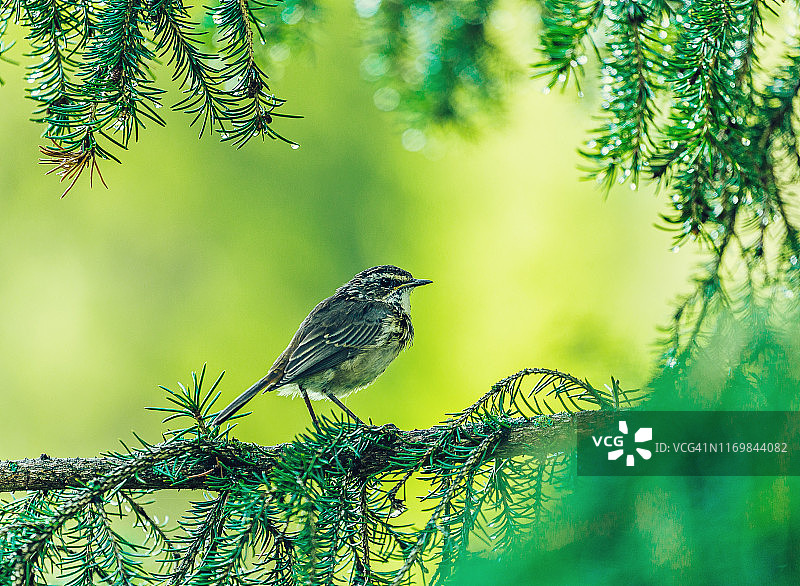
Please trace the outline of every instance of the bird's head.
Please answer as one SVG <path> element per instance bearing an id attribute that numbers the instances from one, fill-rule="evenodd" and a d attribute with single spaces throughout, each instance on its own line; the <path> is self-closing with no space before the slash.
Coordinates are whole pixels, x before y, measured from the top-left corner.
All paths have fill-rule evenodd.
<path id="1" fill-rule="evenodd" d="M 410 293 L 414 288 L 433 282 L 426 279 L 415 279 L 409 272 L 392 265 L 382 265 L 363 270 L 347 283 L 339 288 L 339 292 L 372 300 L 381 300 L 402 305 L 408 312 Z"/>

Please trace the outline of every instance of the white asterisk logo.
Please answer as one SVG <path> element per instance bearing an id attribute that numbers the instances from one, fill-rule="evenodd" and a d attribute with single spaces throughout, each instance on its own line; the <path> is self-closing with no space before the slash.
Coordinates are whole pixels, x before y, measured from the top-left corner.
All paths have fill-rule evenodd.
<path id="1" fill-rule="evenodd" d="M 639 428 L 634 435 L 634 441 L 637 443 L 647 442 L 652 440 L 652 428 Z M 608 460 L 616 460 L 624 455 L 624 449 L 611 450 L 608 454 Z M 646 449 L 637 447 L 635 451 L 642 458 L 646 460 L 650 459 L 652 455 L 651 451 Z M 626 421 L 619 421 L 619 430 L 622 435 L 628 435 L 628 427 Z M 631 467 L 635 465 L 635 453 L 626 454 L 626 465 Z"/>

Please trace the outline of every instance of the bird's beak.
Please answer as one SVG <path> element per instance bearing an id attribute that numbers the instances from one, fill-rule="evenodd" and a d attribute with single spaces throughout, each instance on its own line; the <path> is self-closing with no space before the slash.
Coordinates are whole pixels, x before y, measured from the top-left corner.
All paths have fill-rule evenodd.
<path id="1" fill-rule="evenodd" d="M 406 287 L 412 287 L 412 288 L 432 283 L 433 281 L 425 279 L 414 279 L 404 285 Z"/>

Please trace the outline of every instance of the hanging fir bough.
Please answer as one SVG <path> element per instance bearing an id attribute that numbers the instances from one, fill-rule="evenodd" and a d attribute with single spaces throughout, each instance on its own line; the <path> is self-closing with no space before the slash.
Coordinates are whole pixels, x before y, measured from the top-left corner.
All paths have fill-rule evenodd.
<path id="1" fill-rule="evenodd" d="M 188 113 L 202 135 L 215 132 L 239 148 L 255 137 L 278 139 L 298 147 L 274 128 L 275 118 L 295 116 L 282 112 L 285 101 L 274 94 L 267 83 L 267 75 L 259 64 L 256 47 L 266 42 L 263 31 L 274 32 L 272 42 L 303 39 L 302 26 L 281 33 L 278 24 L 288 8 L 312 22 L 316 7 L 302 0 L 287 2 L 283 12 L 254 0 L 223 0 L 208 10 L 211 27 L 193 22 L 182 0 L 123 0 L 75 2 L 70 0 L 4 0 L 0 8 L 0 57 L 9 49 L 1 40 L 11 19 L 26 28 L 33 64 L 29 66 L 30 97 L 38 103 L 33 119 L 45 126 L 41 162 L 52 167 L 70 189 L 85 170 L 101 177 L 98 160 L 119 160 L 112 150 L 116 147 L 126 150 L 148 124 L 164 125 L 158 110 L 165 100 L 164 90 L 157 87 L 151 67 L 157 60 L 168 65 L 186 96 L 172 107 Z M 213 33 L 216 47 L 207 44 Z"/>
<path id="2" fill-rule="evenodd" d="M 800 245 L 793 184 L 800 175 L 800 158 L 797 147 L 795 99 L 800 88 L 800 34 L 797 30 L 784 42 L 782 64 L 769 70 L 760 64 L 759 54 L 767 51 L 764 18 L 777 18 L 777 10 L 796 11 L 796 7 L 776 2 L 696 0 L 680 3 L 652 0 L 617 0 L 609 2 L 546 0 L 542 21 L 543 60 L 537 67 L 553 87 L 582 75 L 588 49 L 594 46 L 601 59 L 602 122 L 582 152 L 590 163 L 589 174 L 608 190 L 613 184 L 627 182 L 635 190 L 644 176 L 652 178 L 670 194 L 672 210 L 661 217 L 674 234 L 674 251 L 694 240 L 709 252 L 710 259 L 695 279 L 693 291 L 680 300 L 667 333 L 662 365 L 668 369 L 684 369 L 706 337 L 731 325 L 722 315 L 745 321 L 757 332 L 766 327 L 776 333 L 796 310 L 800 291 Z M 797 18 L 787 13 L 780 15 L 782 28 L 787 19 L 797 27 Z"/>
<path id="3" fill-rule="evenodd" d="M 0 463 L 0 491 L 31 489 L 27 496 L 6 502 L 0 511 L 0 583 L 21 586 L 45 584 L 53 574 L 68 584 L 183 584 L 192 586 L 322 584 L 408 584 L 417 572 L 427 572 L 432 584 L 444 583 L 458 557 L 469 549 L 501 552 L 524 541 L 544 524 L 559 498 L 559 486 L 572 476 L 575 427 L 595 425 L 630 400 L 617 384 L 601 390 L 568 375 L 547 369 L 527 369 L 497 383 L 478 402 L 432 429 L 403 432 L 393 426 L 361 427 L 342 421 L 321 418 L 319 428 L 300 435 L 290 443 L 267 448 L 230 440 L 229 430 L 209 429 L 219 377 L 206 393 L 202 390 L 204 371 L 193 377 L 193 387 L 168 392 L 167 420 L 187 420 L 188 427 L 172 431 L 166 441 L 91 460 L 42 459 Z M 158 522 L 152 513 L 153 492 L 178 488 L 203 488 L 174 528 Z M 406 511 L 405 486 L 415 476 L 430 488 L 422 500 L 427 521 L 419 528 L 402 520 Z"/>

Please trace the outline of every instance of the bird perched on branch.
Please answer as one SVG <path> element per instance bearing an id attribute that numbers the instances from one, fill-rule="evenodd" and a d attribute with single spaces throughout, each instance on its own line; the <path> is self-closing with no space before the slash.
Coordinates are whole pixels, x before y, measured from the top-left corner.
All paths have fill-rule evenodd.
<path id="1" fill-rule="evenodd" d="M 213 424 L 220 425 L 232 416 L 259 392 L 276 391 L 282 395 L 302 395 L 315 426 L 318 420 L 309 400 L 329 399 L 360 424 L 364 423 L 339 400 L 372 383 L 413 339 L 414 332 L 410 314 L 410 296 L 413 288 L 433 282 L 425 279 L 416 279 L 407 271 L 391 265 L 383 265 L 364 270 L 315 307 L 303 321 L 289 344 L 264 377 L 245 391 L 217 415 Z"/>

